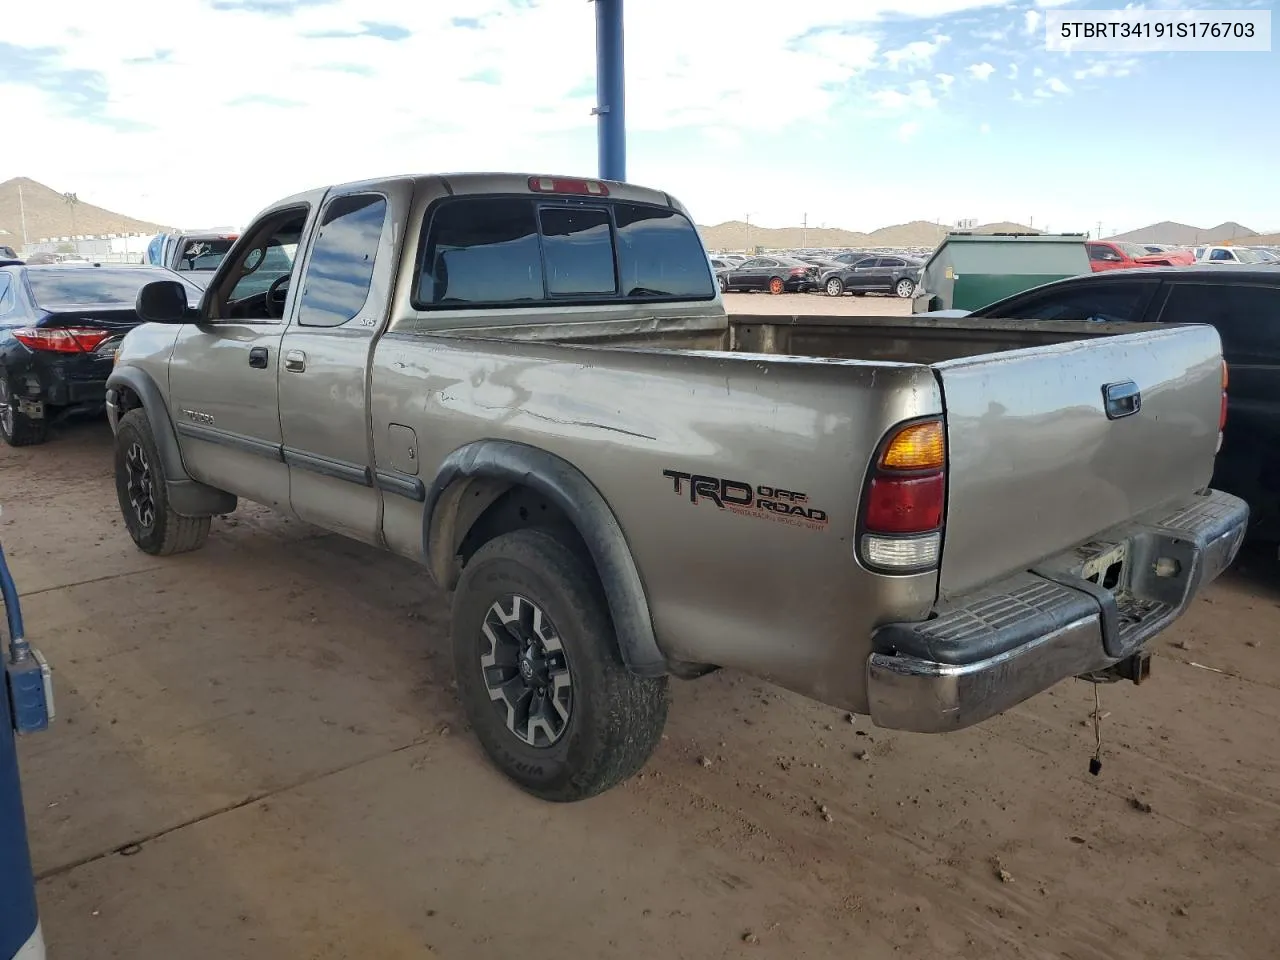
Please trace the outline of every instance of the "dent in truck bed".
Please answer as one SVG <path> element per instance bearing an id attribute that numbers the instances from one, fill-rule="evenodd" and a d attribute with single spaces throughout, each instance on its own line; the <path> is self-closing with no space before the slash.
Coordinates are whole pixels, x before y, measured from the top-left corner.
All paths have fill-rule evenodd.
<path id="1" fill-rule="evenodd" d="M 401 178 L 336 186 L 288 197 L 264 211 L 221 262 L 195 324 L 186 316 L 158 316 L 125 338 L 112 379 L 113 421 L 156 438 L 156 514 L 189 526 L 238 495 L 415 560 L 455 595 L 452 637 L 460 697 L 489 758 L 513 781 L 538 796 L 567 801 L 598 793 L 637 771 L 662 733 L 668 673 L 684 676 L 731 666 L 891 726 L 944 731 L 975 721 L 1076 673 L 1112 667 L 1165 625 L 1234 554 L 1245 513 L 1232 497 L 1199 494 L 1212 467 L 1219 403 L 1219 343 L 1202 329 L 890 318 L 727 318 L 691 220 L 667 194 L 626 184 L 535 176 L 479 174 Z M 201 538 L 160 538 L 131 515 L 127 456 L 117 456 L 125 524 L 142 550 L 194 549 Z M 1124 381 L 1141 393 L 1141 410 L 1115 421 L 1104 410 L 1106 384 Z M 201 410 L 212 422 L 199 430 L 172 427 L 170 410 Z M 1089 585 L 1097 559 L 1125 572 Z"/>

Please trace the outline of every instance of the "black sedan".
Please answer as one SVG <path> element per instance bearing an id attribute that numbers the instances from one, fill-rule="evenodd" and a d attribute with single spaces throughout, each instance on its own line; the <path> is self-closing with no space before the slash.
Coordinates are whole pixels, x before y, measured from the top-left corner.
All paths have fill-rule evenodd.
<path id="1" fill-rule="evenodd" d="M 874 292 L 892 294 L 902 298 L 910 298 L 919 284 L 925 261 L 903 256 L 865 256 L 840 269 L 824 272 L 820 279 L 820 287 L 828 296 L 837 297 L 849 293 L 857 295 Z"/>
<path id="2" fill-rule="evenodd" d="M 814 288 L 817 284 L 818 268 L 794 258 L 778 256 L 763 256 L 750 259 L 735 268 L 719 271 L 717 275 L 721 290 L 725 292 L 766 290 L 772 294 L 801 291 Z"/>
<path id="3" fill-rule="evenodd" d="M 104 405 L 106 379 L 111 370 L 116 349 L 126 333 L 140 323 L 134 307 L 140 287 L 155 279 L 178 279 L 187 287 L 190 303 L 198 303 L 201 291 L 169 270 L 154 267 L 115 265 L 87 267 L 26 265 L 0 267 L 0 437 L 11 446 L 33 445 L 46 441 L 50 422 L 71 413 L 100 411 Z"/>

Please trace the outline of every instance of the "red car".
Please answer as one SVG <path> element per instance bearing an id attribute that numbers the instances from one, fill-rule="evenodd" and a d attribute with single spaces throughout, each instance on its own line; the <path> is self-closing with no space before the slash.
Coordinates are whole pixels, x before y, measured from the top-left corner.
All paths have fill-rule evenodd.
<path id="1" fill-rule="evenodd" d="M 1179 251 L 1169 250 L 1159 253 L 1151 253 L 1145 246 L 1135 243 L 1116 241 L 1092 241 L 1085 243 L 1093 272 L 1140 267 L 1189 265 L 1195 262 L 1194 255 L 1188 251 Z"/>

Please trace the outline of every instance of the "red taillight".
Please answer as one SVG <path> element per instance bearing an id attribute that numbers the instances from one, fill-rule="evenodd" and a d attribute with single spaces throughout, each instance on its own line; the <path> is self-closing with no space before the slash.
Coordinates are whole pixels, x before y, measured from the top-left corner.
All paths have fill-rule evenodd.
<path id="1" fill-rule="evenodd" d="M 942 523 L 945 483 L 943 473 L 939 471 L 931 475 L 920 477 L 894 477 L 881 475 L 872 479 L 868 492 L 864 521 L 865 528 L 870 532 L 896 534 L 929 532 L 938 528 Z"/>
<path id="2" fill-rule="evenodd" d="M 531 190 L 542 193 L 581 195 L 604 197 L 610 195 L 607 186 L 600 181 L 572 178 L 546 177 L 529 177 L 528 185 Z"/>
<path id="3" fill-rule="evenodd" d="M 940 554 L 946 492 L 945 432 L 941 419 L 928 419 L 901 425 L 890 433 L 881 446 L 863 499 L 858 548 L 859 557 L 866 566 L 886 572 L 919 572 L 936 567 Z"/>
<path id="4" fill-rule="evenodd" d="M 808 268 L 798 267 L 790 269 L 790 275 L 794 277 L 803 276 L 808 273 Z"/>
<path id="5" fill-rule="evenodd" d="M 23 328 L 13 331 L 15 338 L 32 350 L 61 353 L 91 353 L 110 336 L 110 332 L 95 328 L 69 327 L 49 327 L 47 328 Z"/>

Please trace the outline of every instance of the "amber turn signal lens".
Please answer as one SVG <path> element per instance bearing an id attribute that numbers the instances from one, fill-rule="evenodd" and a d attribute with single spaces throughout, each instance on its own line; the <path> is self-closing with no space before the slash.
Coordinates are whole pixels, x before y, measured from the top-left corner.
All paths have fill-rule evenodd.
<path id="1" fill-rule="evenodd" d="M 1228 365 L 1225 360 L 1222 363 L 1222 390 L 1227 391 L 1229 384 L 1229 370 Z"/>
<path id="2" fill-rule="evenodd" d="M 936 420 L 916 423 L 904 427 L 895 434 L 882 455 L 881 464 L 883 468 L 897 470 L 921 470 L 942 468 L 945 462 L 945 440 L 942 422 Z"/>

